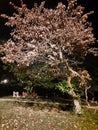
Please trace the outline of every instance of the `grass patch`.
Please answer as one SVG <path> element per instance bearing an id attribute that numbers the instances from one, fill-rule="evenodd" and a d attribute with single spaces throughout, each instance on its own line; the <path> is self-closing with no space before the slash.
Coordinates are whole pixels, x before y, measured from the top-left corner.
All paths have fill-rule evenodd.
<path id="1" fill-rule="evenodd" d="M 74 115 L 72 111 L 64 111 L 56 107 L 51 107 L 51 110 L 49 104 L 44 104 L 43 107 L 37 104 L 37 105 L 22 104 L 17 102 L 4 101 L 0 101 L 0 130 L 98 130 L 98 110 L 94 115 L 93 111 L 89 111 L 86 109 L 84 109 L 84 114 L 80 116 Z M 44 101 L 41 99 L 40 99 L 36 99 L 40 102 Z M 55 104 L 55 102 L 52 103 Z M 46 103 L 46 100 L 45 101 Z M 49 100 L 48 101 L 49 103 Z"/>

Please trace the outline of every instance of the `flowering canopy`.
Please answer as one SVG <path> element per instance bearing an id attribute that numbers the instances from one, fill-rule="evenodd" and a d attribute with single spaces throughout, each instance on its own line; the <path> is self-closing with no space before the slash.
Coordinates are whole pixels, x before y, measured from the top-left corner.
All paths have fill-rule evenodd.
<path id="1" fill-rule="evenodd" d="M 45 2 L 42 2 L 38 7 L 36 3 L 32 9 L 28 9 L 26 5 L 24 4 L 22 0 L 20 0 L 21 6 L 21 8 L 13 4 L 15 3 L 10 2 L 10 5 L 15 9 L 17 13 L 13 13 L 13 15 L 12 16 L 8 16 L 4 14 L 1 14 L 1 16 L 8 19 L 8 20 L 5 25 L 10 26 L 13 28 L 11 34 L 11 39 L 8 40 L 7 43 L 2 46 L 0 46 L 0 50 L 5 51 L 5 56 L 1 59 L 5 62 L 15 62 L 19 65 L 23 64 L 28 65 L 36 59 L 37 60 L 42 60 L 46 62 L 46 61 L 50 64 L 57 64 L 65 59 L 68 61 L 74 60 L 74 62 L 79 61 L 87 55 L 87 53 L 91 52 L 94 50 L 88 46 L 92 44 L 95 42 L 95 38 L 93 33 L 92 32 L 93 28 L 92 28 L 90 23 L 88 22 L 87 21 L 88 15 L 92 13 L 92 11 L 86 14 L 83 13 L 84 8 L 80 5 L 76 5 L 77 0 L 68 0 L 68 4 L 67 6 L 62 4 L 63 3 L 58 3 L 57 7 L 54 9 L 48 9 L 44 7 Z"/>

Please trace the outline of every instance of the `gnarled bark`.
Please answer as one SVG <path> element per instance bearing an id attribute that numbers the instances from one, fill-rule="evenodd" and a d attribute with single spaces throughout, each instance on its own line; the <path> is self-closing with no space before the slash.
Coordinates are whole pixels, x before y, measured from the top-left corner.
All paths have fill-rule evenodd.
<path id="1" fill-rule="evenodd" d="M 68 77 L 67 81 L 69 88 L 68 93 L 73 99 L 74 108 L 75 114 L 81 114 L 82 112 L 80 101 L 79 97 L 77 96 L 72 86 L 71 81 L 71 77 Z"/>

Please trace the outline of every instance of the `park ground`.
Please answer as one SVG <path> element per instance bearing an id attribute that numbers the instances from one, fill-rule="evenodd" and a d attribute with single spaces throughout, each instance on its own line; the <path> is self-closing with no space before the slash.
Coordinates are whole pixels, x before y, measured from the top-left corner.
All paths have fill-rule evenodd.
<path id="1" fill-rule="evenodd" d="M 28 101 L 24 99 L 20 100 L 22 99 L 17 100 L 10 97 L 10 99 L 12 99 L 12 101 L 10 100 L 6 100 L 9 98 L 2 97 L 4 98 L 0 98 L 0 130 L 98 130 L 98 109 L 95 113 L 91 108 L 91 110 L 89 109 L 83 108 L 83 114 L 81 115 L 76 115 L 70 110 L 61 110 L 60 108 L 56 107 L 57 101 L 56 103 L 51 101 L 52 102 L 47 101 L 43 101 L 43 99 L 39 100 L 39 104 L 37 98 L 37 104 L 33 102 L 34 103 L 27 102 L 29 103 L 25 102 Z M 54 107 L 53 105 L 54 103 Z"/>

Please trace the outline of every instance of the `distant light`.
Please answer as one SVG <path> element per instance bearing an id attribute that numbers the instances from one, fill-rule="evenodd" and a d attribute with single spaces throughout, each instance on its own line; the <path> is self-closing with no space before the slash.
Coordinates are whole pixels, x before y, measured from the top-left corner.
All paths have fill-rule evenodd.
<path id="1" fill-rule="evenodd" d="M 4 79 L 3 82 L 3 83 L 7 84 L 5 83 L 8 83 L 8 79 Z"/>
<path id="2" fill-rule="evenodd" d="M 5 79 L 0 82 L 2 84 L 7 84 L 8 83 L 8 79 Z"/>

